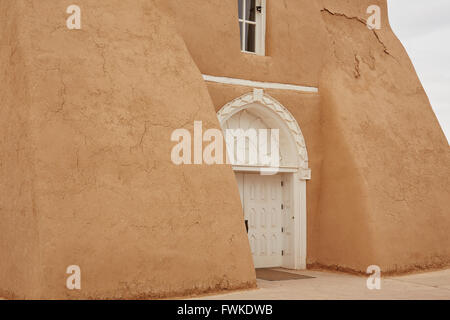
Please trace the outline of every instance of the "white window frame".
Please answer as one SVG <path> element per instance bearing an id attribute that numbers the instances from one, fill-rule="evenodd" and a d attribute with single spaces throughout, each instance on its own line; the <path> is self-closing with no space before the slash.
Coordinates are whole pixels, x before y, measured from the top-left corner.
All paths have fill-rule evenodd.
<path id="1" fill-rule="evenodd" d="M 242 0 L 243 4 L 242 13 L 243 11 L 242 19 L 239 19 L 239 23 L 242 23 L 242 30 L 243 34 L 242 36 L 241 51 L 245 53 L 256 54 L 256 55 L 265 56 L 265 47 L 266 25 L 266 0 L 256 0 L 256 7 L 261 6 L 261 12 L 256 12 L 255 22 L 246 20 L 245 19 L 246 0 Z M 251 24 L 255 25 L 255 52 L 248 51 L 244 50 L 245 46 L 245 39 L 246 41 L 245 33 L 246 31 L 245 24 Z"/>

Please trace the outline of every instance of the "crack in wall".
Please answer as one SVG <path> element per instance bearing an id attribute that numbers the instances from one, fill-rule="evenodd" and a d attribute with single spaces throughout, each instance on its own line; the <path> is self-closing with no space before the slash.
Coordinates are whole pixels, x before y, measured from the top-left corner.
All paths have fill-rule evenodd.
<path id="1" fill-rule="evenodd" d="M 364 19 L 357 17 L 352 17 L 345 15 L 347 14 L 337 12 L 333 12 L 327 8 L 323 8 L 320 12 L 325 12 L 331 15 L 336 16 L 343 17 L 349 20 L 353 20 L 363 24 L 366 28 L 367 27 L 367 23 Z M 383 52 L 391 57 L 398 62 L 398 60 L 389 52 L 387 47 L 381 39 L 377 32 L 376 33 L 375 29 L 371 29 L 367 29 L 372 32 L 375 37 L 377 41 L 383 48 Z"/>
<path id="2" fill-rule="evenodd" d="M 54 112 L 57 113 L 63 111 L 66 103 L 66 85 L 64 81 L 63 76 L 61 72 L 61 68 L 60 67 L 57 69 L 60 76 L 60 80 L 61 84 L 62 87 L 60 91 L 61 93 L 60 95 L 62 100 L 60 105 L 58 109 Z"/>
<path id="3" fill-rule="evenodd" d="M 354 56 L 355 62 L 355 70 L 354 75 L 355 73 L 355 78 L 360 78 L 361 75 L 360 70 L 360 60 L 358 56 L 358 55 L 355 54 Z"/>

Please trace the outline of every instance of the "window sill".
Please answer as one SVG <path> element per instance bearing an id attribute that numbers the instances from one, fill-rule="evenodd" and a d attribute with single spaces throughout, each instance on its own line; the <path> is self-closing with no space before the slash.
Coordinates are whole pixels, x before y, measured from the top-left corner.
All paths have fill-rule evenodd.
<path id="1" fill-rule="evenodd" d="M 250 52 L 242 50 L 241 49 L 241 53 L 249 54 L 251 55 L 260 56 L 264 57 L 266 55 L 262 54 L 259 54 L 254 52 Z"/>

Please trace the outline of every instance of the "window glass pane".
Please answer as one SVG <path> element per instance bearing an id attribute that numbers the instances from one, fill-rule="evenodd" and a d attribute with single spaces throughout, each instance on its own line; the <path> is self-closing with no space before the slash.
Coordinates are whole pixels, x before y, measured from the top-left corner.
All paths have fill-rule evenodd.
<path id="1" fill-rule="evenodd" d="M 243 0 L 238 0 L 238 11 L 239 19 L 243 19 L 243 4 L 244 6 Z"/>
<path id="2" fill-rule="evenodd" d="M 252 52 L 256 52 L 255 44 L 256 34 L 256 26 L 253 24 L 245 24 L 245 30 L 246 28 L 245 37 L 245 47 L 246 45 L 245 51 Z"/>
<path id="3" fill-rule="evenodd" d="M 241 22 L 239 22 L 240 32 L 240 44 L 241 50 L 244 50 L 243 45 L 243 23 Z"/>
<path id="4" fill-rule="evenodd" d="M 251 21 L 256 21 L 256 0 L 244 0 L 246 1 L 245 12 L 246 10 L 245 18 L 246 20 Z"/>

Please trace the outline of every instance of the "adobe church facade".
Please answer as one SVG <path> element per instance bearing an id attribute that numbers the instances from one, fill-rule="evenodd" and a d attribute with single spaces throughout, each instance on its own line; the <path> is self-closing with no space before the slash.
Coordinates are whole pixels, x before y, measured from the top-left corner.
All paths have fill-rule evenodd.
<path id="1" fill-rule="evenodd" d="M 449 147 L 407 53 L 389 26 L 386 0 L 283 0 L 231 0 L 47 1 L 0 0 L 0 252 L 0 297 L 80 299 L 115 298 L 163 298 L 256 287 L 254 267 L 321 268 L 364 274 L 369 266 L 378 265 L 384 275 L 450 266 Z M 279 129 L 279 167 L 274 174 L 260 174 L 265 166 L 241 164 L 175 164 L 170 157 L 175 143 L 170 137 L 177 128 L 193 132 L 198 121 L 206 129 Z M 67 7 L 75 4 L 81 9 L 81 29 L 66 28 Z M 81 272 L 81 288 L 72 290 L 67 287 L 67 267 L 76 265 Z M 367 28 L 368 6 L 380 7 L 380 29 Z"/>

